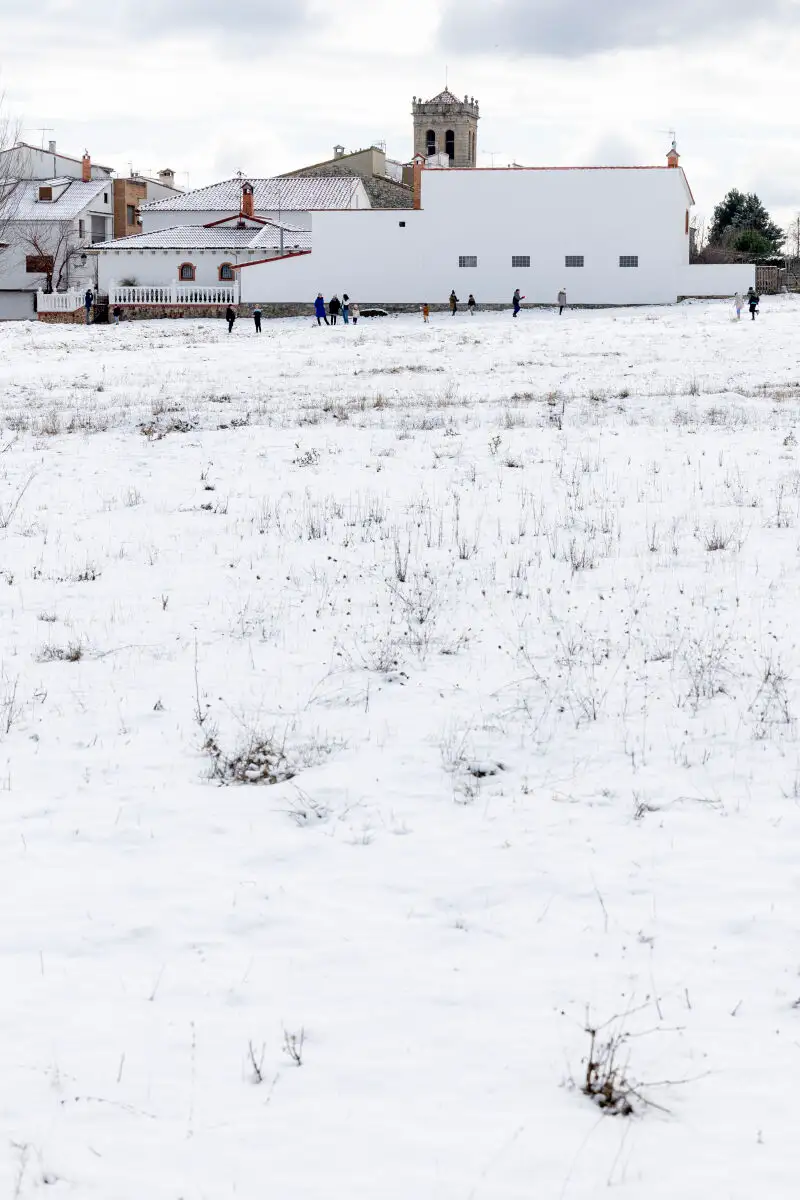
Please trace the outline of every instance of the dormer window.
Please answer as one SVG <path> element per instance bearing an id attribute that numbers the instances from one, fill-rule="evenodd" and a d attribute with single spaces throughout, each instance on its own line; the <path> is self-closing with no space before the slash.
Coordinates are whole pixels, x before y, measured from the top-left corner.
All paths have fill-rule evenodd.
<path id="1" fill-rule="evenodd" d="M 51 186 L 47 185 L 40 185 L 38 199 L 44 202 L 52 202 L 53 198 L 53 190 Z"/>

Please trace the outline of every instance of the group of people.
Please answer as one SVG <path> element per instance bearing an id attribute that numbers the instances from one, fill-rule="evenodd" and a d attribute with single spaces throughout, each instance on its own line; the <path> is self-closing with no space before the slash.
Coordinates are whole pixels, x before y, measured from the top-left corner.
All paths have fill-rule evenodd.
<path id="1" fill-rule="evenodd" d="M 521 308 L 521 302 L 526 298 L 520 294 L 520 288 L 514 290 L 512 301 L 513 317 L 516 318 Z M 563 287 L 557 294 L 557 303 L 560 316 L 567 306 L 567 296 L 566 291 Z M 459 301 L 454 289 L 450 292 L 449 305 L 452 317 L 457 314 Z M 472 316 L 477 306 L 474 295 L 470 293 L 467 302 L 467 308 Z M 422 306 L 423 320 L 428 324 L 430 308 L 427 303 Z"/>
<path id="2" fill-rule="evenodd" d="M 326 306 L 323 293 L 318 293 L 314 303 L 314 307 L 317 324 L 336 325 L 340 314 L 345 325 L 349 324 L 351 319 L 353 324 L 357 324 L 360 314 L 359 305 L 351 301 L 347 293 L 343 293 L 343 298 L 339 299 L 338 294 L 334 294 Z"/>
<path id="3" fill-rule="evenodd" d="M 741 319 L 742 310 L 746 303 L 751 315 L 751 320 L 754 321 L 759 309 L 760 297 L 752 286 L 747 291 L 746 297 L 743 297 L 739 291 L 734 296 L 733 304 L 736 314 L 736 319 Z"/>

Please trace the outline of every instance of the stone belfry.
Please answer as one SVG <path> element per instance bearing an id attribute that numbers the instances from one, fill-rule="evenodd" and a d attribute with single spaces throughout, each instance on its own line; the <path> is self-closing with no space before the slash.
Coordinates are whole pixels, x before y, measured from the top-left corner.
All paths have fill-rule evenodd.
<path id="1" fill-rule="evenodd" d="M 477 126 L 479 118 L 479 104 L 474 98 L 465 96 L 462 102 L 446 88 L 427 102 L 414 96 L 412 108 L 414 124 L 414 153 L 428 157 L 435 154 L 447 154 L 453 168 L 475 168 L 477 158 Z"/>

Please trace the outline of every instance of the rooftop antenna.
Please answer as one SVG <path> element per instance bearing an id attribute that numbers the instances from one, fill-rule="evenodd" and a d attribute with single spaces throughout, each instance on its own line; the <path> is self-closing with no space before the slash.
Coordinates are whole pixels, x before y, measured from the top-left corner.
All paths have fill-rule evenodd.
<path id="1" fill-rule="evenodd" d="M 491 165 L 494 169 L 495 161 L 494 163 L 495 158 L 499 156 L 501 152 L 484 151 L 483 153 L 487 155 L 491 158 Z"/>
<path id="2" fill-rule="evenodd" d="M 41 149 L 44 150 L 45 133 L 56 131 L 51 127 L 35 127 L 34 130 L 36 132 L 40 132 L 42 136 L 41 139 Z"/>
<path id="3" fill-rule="evenodd" d="M 445 90 L 449 89 L 448 88 L 448 77 L 449 67 L 446 63 L 445 70 Z"/>

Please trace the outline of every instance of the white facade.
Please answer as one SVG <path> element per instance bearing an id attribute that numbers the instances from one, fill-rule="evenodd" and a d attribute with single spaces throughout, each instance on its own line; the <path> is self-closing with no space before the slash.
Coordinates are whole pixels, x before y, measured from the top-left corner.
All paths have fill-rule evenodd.
<path id="1" fill-rule="evenodd" d="M 693 200 L 682 168 L 654 168 L 421 170 L 421 206 L 420 210 L 315 213 L 312 255 L 242 268 L 242 301 L 310 302 L 318 292 L 347 291 L 358 303 L 445 303 L 452 288 L 463 302 L 471 291 L 479 303 L 509 303 L 516 287 L 529 303 L 552 304 L 563 287 L 569 303 L 591 305 L 674 303 L 679 296 L 729 294 L 756 282 L 753 266 L 720 267 L 712 277 L 701 267 L 689 267 L 689 214 Z M 527 258 L 531 265 L 511 265 Z"/>
<path id="2" fill-rule="evenodd" d="M 113 192 L 111 179 L 99 179 L 87 183 L 71 178 L 56 179 L 26 181 L 13 195 L 8 214 L 4 214 L 2 237 L 0 241 L 0 320 L 34 317 L 34 299 L 36 292 L 46 286 L 48 274 L 37 268 L 35 260 L 44 253 L 54 257 L 53 288 L 84 288 L 96 286 L 95 261 L 88 252 L 93 244 L 106 240 L 111 235 L 113 215 Z M 50 199 L 40 199 L 41 189 L 49 189 Z"/>

